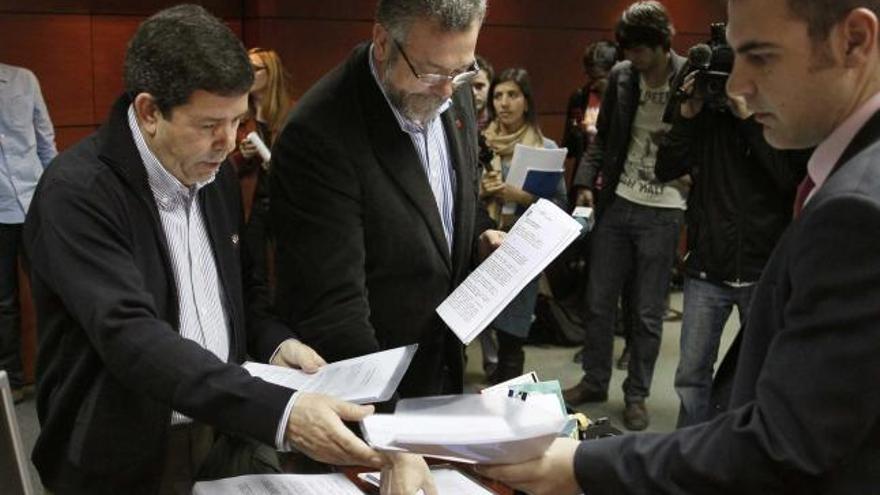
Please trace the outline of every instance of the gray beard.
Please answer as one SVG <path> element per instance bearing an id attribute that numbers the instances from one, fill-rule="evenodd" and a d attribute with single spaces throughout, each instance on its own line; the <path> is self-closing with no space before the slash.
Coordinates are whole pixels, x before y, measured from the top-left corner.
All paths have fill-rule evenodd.
<path id="1" fill-rule="evenodd" d="M 392 105 L 407 119 L 420 124 L 424 124 L 431 121 L 437 117 L 440 106 L 446 101 L 446 98 L 432 94 L 408 93 L 395 87 L 390 79 L 390 72 L 391 64 L 382 76 L 382 85 Z"/>

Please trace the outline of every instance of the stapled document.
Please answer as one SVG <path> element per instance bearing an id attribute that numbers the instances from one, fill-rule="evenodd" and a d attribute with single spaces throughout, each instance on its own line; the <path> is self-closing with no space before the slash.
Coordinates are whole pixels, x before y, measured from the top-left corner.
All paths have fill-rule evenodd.
<path id="1" fill-rule="evenodd" d="M 580 224 L 550 201 L 540 199 L 527 210 L 514 225 L 501 245 L 464 280 L 436 310 L 439 315 L 464 344 L 468 344 L 482 332 L 513 298 L 574 240 L 579 236 L 581 229 Z"/>
<path id="2" fill-rule="evenodd" d="M 258 377 L 268 382 L 305 392 L 317 392 L 355 403 L 362 404 L 386 401 L 391 398 L 407 369 L 419 344 L 405 346 L 332 363 L 322 367 L 315 373 L 310 374 L 295 369 L 252 362 L 247 362 L 243 366 L 253 376 Z"/>

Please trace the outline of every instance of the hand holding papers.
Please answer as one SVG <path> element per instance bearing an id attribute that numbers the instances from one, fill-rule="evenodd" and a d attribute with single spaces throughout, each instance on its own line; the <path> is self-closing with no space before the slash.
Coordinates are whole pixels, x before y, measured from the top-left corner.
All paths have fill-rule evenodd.
<path id="1" fill-rule="evenodd" d="M 579 235 L 582 226 L 550 201 L 541 199 L 530 207 L 513 227 L 500 247 L 493 252 L 437 309 L 437 313 L 465 344 L 470 343 L 507 305 L 511 300 Z"/>
<path id="2" fill-rule="evenodd" d="M 311 374 L 294 369 L 251 362 L 244 363 L 244 368 L 253 376 L 261 378 L 266 381 L 301 391 L 325 394 L 339 399 L 361 404 L 386 401 L 392 396 L 409 365 L 418 345 L 414 344 L 328 364 Z"/>
<path id="3" fill-rule="evenodd" d="M 555 149 L 538 148 L 516 144 L 510 170 L 506 178 L 505 182 L 528 192 L 540 198 L 550 199 L 555 195 L 559 182 L 562 178 L 564 169 L 564 162 L 567 152 L 567 148 Z M 502 213 L 508 215 L 515 213 L 516 205 L 512 203 L 504 204 Z"/>
<path id="4" fill-rule="evenodd" d="M 378 414 L 366 417 L 361 423 L 365 437 L 370 445 L 379 450 L 404 451 L 432 457 L 471 463 L 475 462 L 495 464 L 520 462 L 541 456 L 553 440 L 563 429 L 566 423 L 564 415 L 530 405 L 520 399 L 490 394 L 433 397 L 400 400 L 394 415 Z"/>

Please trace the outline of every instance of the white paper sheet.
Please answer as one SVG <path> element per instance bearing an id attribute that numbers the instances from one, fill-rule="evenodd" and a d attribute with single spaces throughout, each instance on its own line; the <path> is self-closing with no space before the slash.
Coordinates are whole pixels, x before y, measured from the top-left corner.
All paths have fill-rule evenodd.
<path id="1" fill-rule="evenodd" d="M 436 488 L 439 495 L 494 495 L 493 492 L 483 486 L 472 478 L 466 475 L 457 469 L 449 467 L 431 467 L 431 471 Z M 378 487 L 381 481 L 381 472 L 368 472 L 357 475 L 359 478 Z M 423 495 L 423 491 L 419 490 L 415 495 Z"/>
<path id="2" fill-rule="evenodd" d="M 523 214 L 508 234 L 501 246 L 471 273 L 436 310 L 439 315 L 464 344 L 468 344 L 481 333 L 515 296 L 573 241 L 580 235 L 581 225 L 550 201 L 540 199 Z"/>
<path id="3" fill-rule="evenodd" d="M 522 189 L 529 170 L 560 172 L 564 172 L 564 163 L 567 153 L 567 148 L 539 148 L 517 144 L 515 147 L 510 169 L 504 182 Z M 502 213 L 508 215 L 516 212 L 516 203 L 506 203 L 502 209 Z"/>
<path id="4" fill-rule="evenodd" d="M 564 427 L 567 419 L 562 415 L 517 399 L 490 394 L 486 395 L 465 395 L 432 397 L 400 400 L 394 414 L 376 414 L 366 417 L 361 423 L 365 438 L 371 446 L 381 450 L 400 450 L 443 459 L 474 463 L 515 463 L 539 457 Z"/>
<path id="5" fill-rule="evenodd" d="M 418 345 L 412 345 L 401 347 L 328 364 L 312 374 L 289 368 L 252 362 L 245 363 L 244 368 L 253 376 L 261 378 L 266 381 L 305 392 L 317 392 L 348 401 L 361 404 L 386 401 L 392 396 L 409 365 Z"/>
<path id="6" fill-rule="evenodd" d="M 270 475 L 249 475 L 212 481 L 199 482 L 194 485 L 192 495 L 277 495 L 286 494 L 309 495 L 364 495 L 361 490 L 341 473 L 310 475 L 276 474 Z"/>

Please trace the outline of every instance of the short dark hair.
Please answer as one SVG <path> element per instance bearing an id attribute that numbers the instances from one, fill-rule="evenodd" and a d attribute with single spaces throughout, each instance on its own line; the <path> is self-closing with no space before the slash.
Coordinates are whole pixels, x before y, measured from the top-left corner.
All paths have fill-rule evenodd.
<path id="1" fill-rule="evenodd" d="M 494 92 L 497 86 L 505 82 L 513 82 L 518 86 L 526 101 L 526 110 L 524 114 L 524 118 L 525 122 L 533 126 L 537 127 L 537 110 L 534 101 L 533 93 L 528 72 L 523 68 L 518 68 L 514 67 L 505 69 L 494 78 L 490 87 L 488 99 L 490 104 L 488 105 L 490 121 L 494 121 L 497 116 L 494 106 Z"/>
<path id="2" fill-rule="evenodd" d="M 490 83 L 494 78 L 495 74 L 494 69 L 490 62 L 478 53 L 475 57 L 480 70 L 486 72 L 487 78 Z"/>
<path id="3" fill-rule="evenodd" d="M 672 38 L 674 31 L 669 15 L 666 9 L 661 3 L 654 0 L 643 0 L 631 4 L 623 13 L 615 28 L 615 37 L 621 48 L 628 49 L 637 46 L 646 46 L 652 48 L 660 46 L 667 51 L 671 48 Z"/>
<path id="4" fill-rule="evenodd" d="M 585 50 L 582 61 L 585 71 L 589 72 L 591 68 L 596 67 L 606 73 L 610 71 L 613 66 L 617 63 L 619 57 L 617 45 L 611 41 L 603 40 L 588 44 Z"/>
<path id="5" fill-rule="evenodd" d="M 404 42 L 412 24 L 419 20 L 437 20 L 446 31 L 465 31 L 476 21 L 482 22 L 486 12 L 486 0 L 379 0 L 376 13 L 376 21 L 389 31 L 393 39 Z"/>
<path id="6" fill-rule="evenodd" d="M 880 17 L 880 0 L 787 0 L 788 10 L 797 18 L 805 20 L 808 25 L 808 30 L 810 37 L 814 42 L 826 40 L 832 27 L 854 9 L 862 7 L 870 10 Z"/>
<path id="7" fill-rule="evenodd" d="M 169 116 L 173 108 L 186 103 L 194 91 L 201 90 L 224 96 L 243 95 L 248 92 L 253 82 L 254 76 L 248 56 L 241 42 L 223 22 L 198 5 L 185 4 L 162 10 L 142 23 L 129 43 L 124 62 L 125 91 L 132 97 L 140 93 L 148 93 L 154 97 L 157 106 L 163 115 Z"/>

